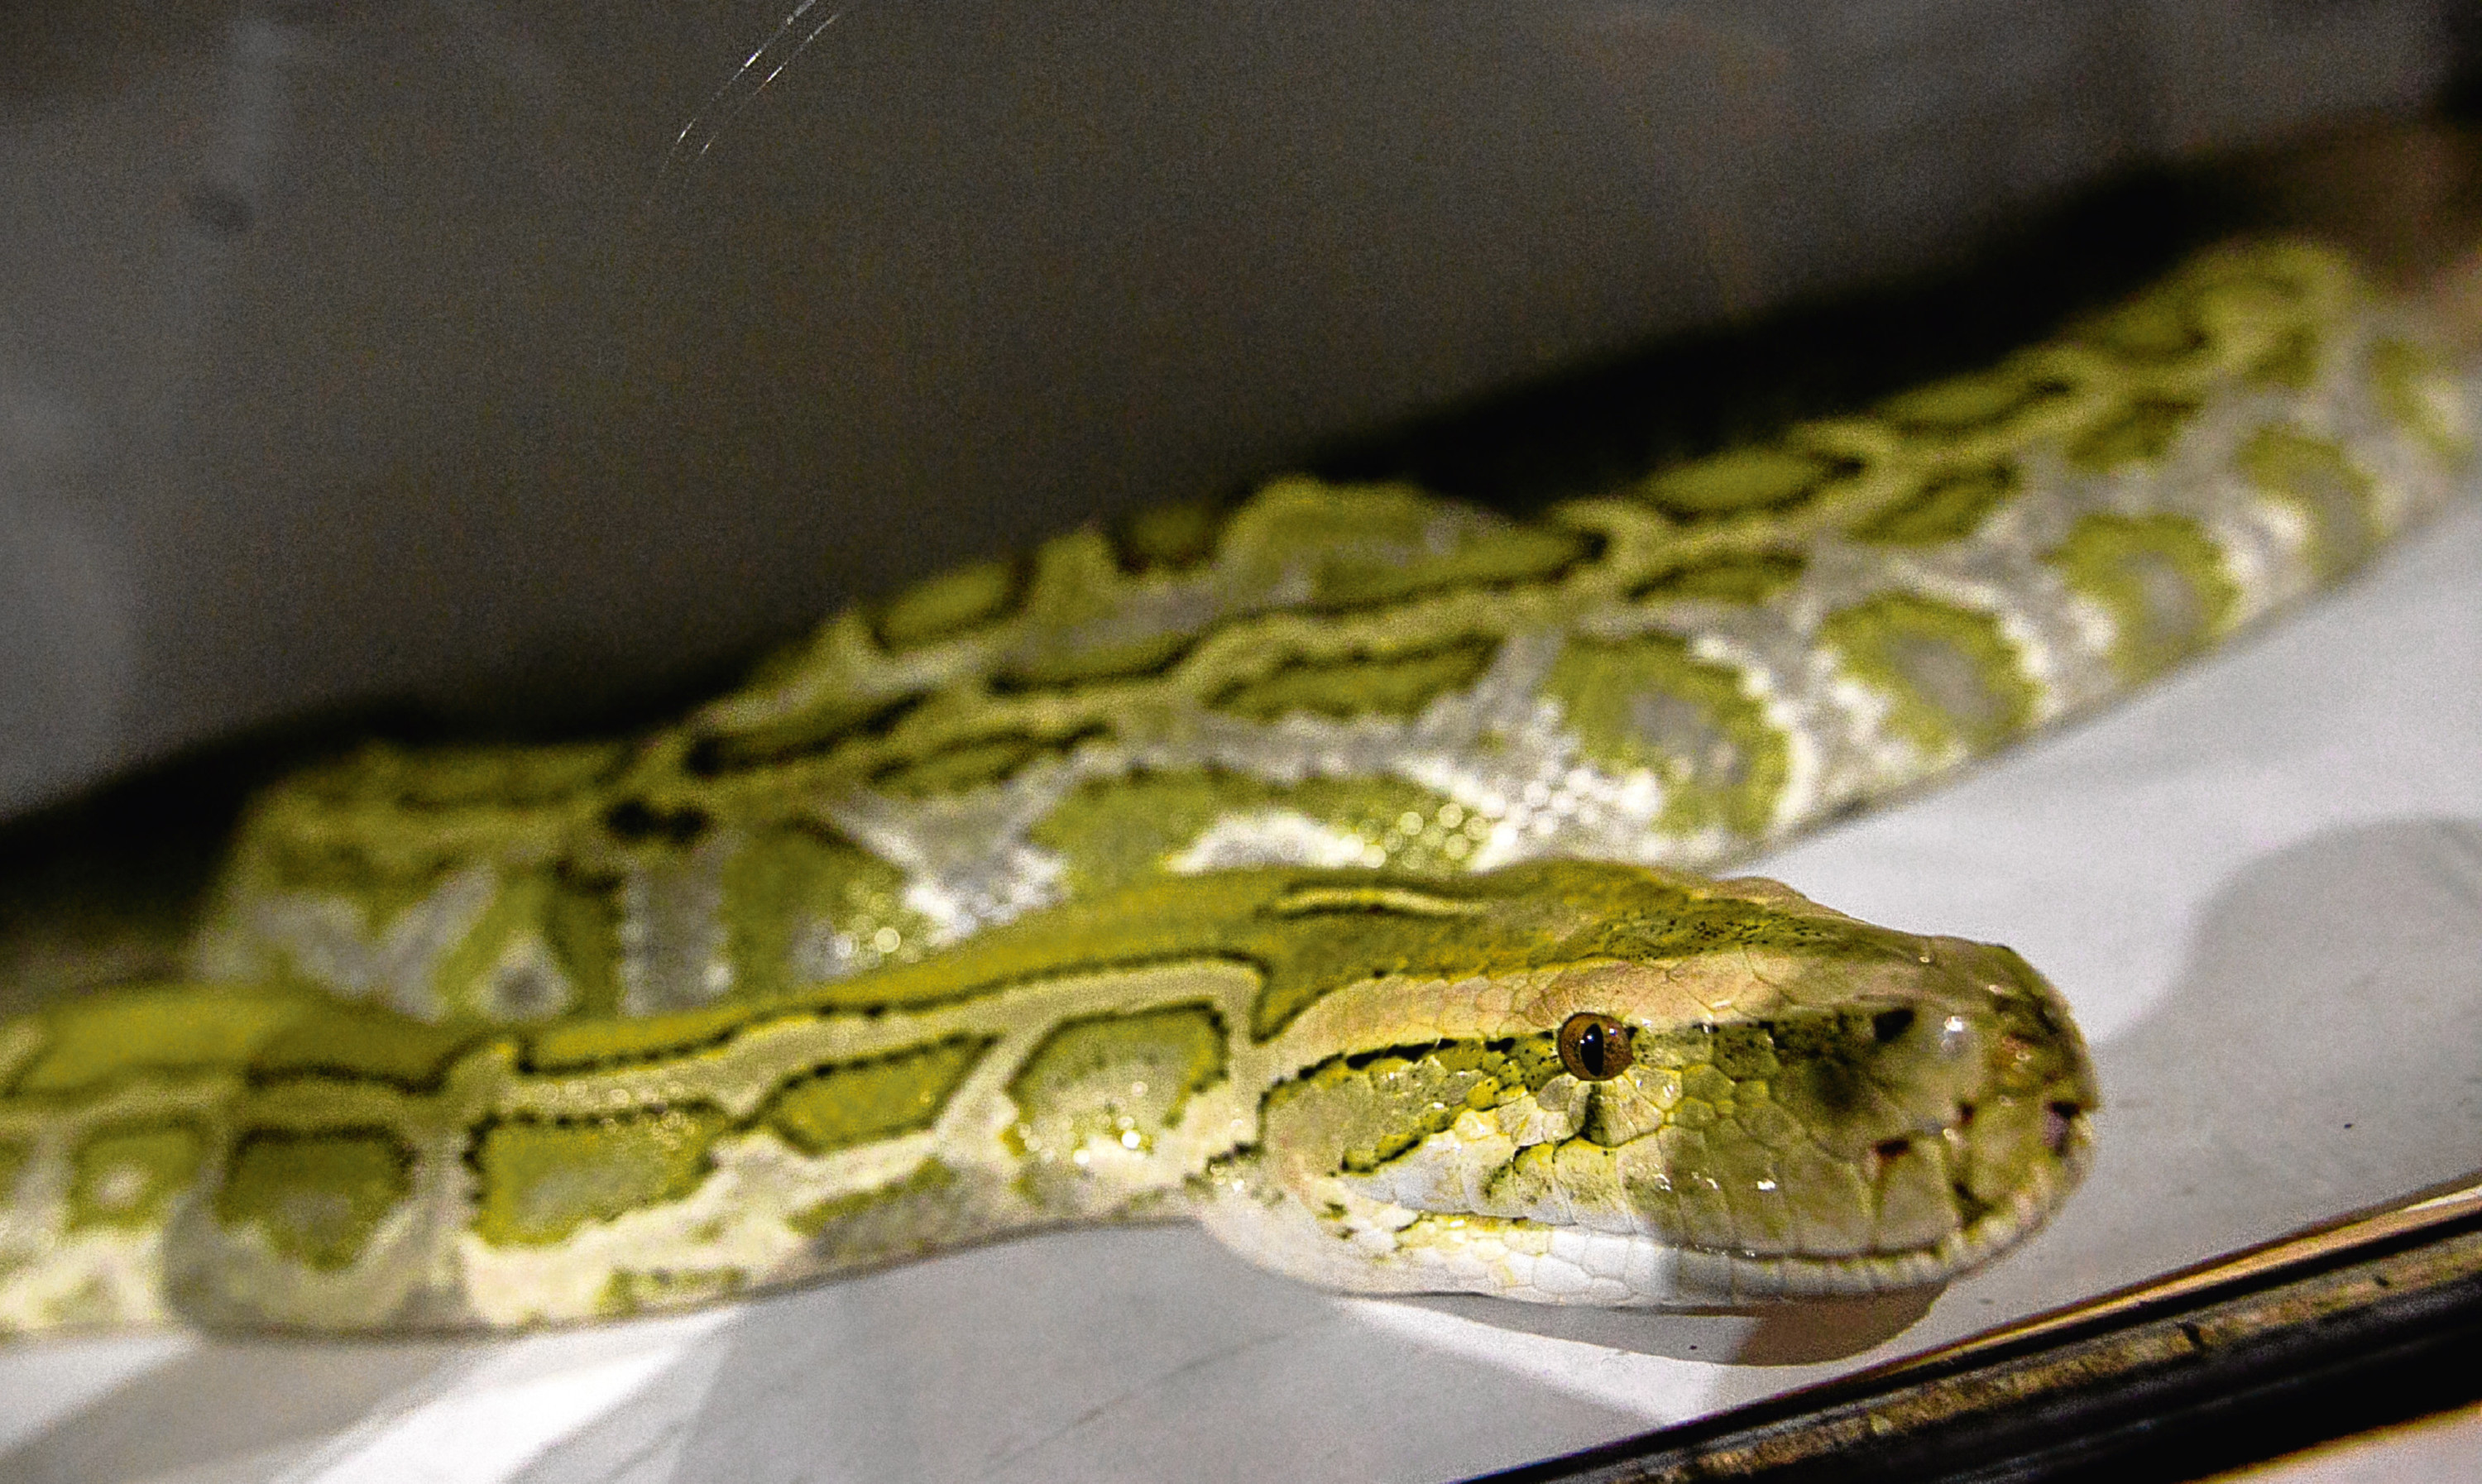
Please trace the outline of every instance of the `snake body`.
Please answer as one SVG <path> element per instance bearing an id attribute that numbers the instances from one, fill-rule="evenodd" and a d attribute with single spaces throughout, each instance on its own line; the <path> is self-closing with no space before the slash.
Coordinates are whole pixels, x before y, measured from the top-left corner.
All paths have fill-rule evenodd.
<path id="1" fill-rule="evenodd" d="M 277 784 L 249 812 L 194 948 L 194 983 L 119 988 L 0 1025 L 0 1327 L 196 1321 L 336 1331 L 507 1326 L 677 1308 L 1065 1222 L 1194 1217 L 1252 1260 L 1339 1289 L 1479 1291 L 1560 1303 L 1711 1304 L 1937 1283 L 2029 1232 L 2076 1181 L 2091 1140 L 2094 1076 L 2060 997 L 2007 950 L 1862 925 L 1770 883 L 1693 877 L 2133 687 L 2343 572 L 2443 499 L 2469 436 L 2464 394 L 2412 319 L 2324 249 L 2281 241 L 2223 249 L 1994 366 L 1516 520 L 1402 487 L 1278 480 L 1231 509 L 1171 508 L 941 577 L 849 613 L 682 723 L 610 744 L 417 752 L 381 744 Z"/>

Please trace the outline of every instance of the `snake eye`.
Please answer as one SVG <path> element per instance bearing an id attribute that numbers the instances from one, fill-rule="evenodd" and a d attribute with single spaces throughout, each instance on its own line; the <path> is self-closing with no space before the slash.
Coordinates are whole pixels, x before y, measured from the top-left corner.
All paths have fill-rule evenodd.
<path id="1" fill-rule="evenodd" d="M 1583 1080 L 1602 1080 L 1615 1077 L 1633 1062 L 1630 1028 L 1609 1017 L 1593 1013 L 1582 1013 L 1571 1016 L 1561 1026 L 1557 1040 L 1560 1060 L 1567 1072 Z"/>

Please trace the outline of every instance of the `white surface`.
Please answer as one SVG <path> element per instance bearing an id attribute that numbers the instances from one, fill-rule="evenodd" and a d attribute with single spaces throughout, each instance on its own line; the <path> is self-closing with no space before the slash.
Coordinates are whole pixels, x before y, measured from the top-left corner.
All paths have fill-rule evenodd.
<path id="1" fill-rule="evenodd" d="M 2466 1172 L 2482 1159 L 2482 513 L 2470 501 L 2347 591 L 2118 709 L 1888 814 L 1835 831 L 1764 864 L 1820 899 L 1893 925 L 2010 941 L 2061 983 L 2095 1040 L 2107 1100 L 2096 1175 L 2048 1232 L 1929 1308 L 1897 1303 L 1772 1319 L 1563 1313 L 1478 1302 L 1385 1303 L 1333 1299 L 1254 1273 L 1187 1228 L 1069 1233 L 995 1247 L 710 1315 L 482 1344 L 299 1345 L 149 1339 L 44 1344 L 0 1354 L 0 1477 L 13 1481 L 446 1479 L 555 1484 L 869 1480 L 1439 1480 L 1582 1447 L 1932 1343 Z"/>
<path id="2" fill-rule="evenodd" d="M 2482 1475 L 2482 1403 L 2467 1408 L 2312 1448 L 2269 1463 L 2219 1476 L 2223 1484 L 2467 1484 Z"/>

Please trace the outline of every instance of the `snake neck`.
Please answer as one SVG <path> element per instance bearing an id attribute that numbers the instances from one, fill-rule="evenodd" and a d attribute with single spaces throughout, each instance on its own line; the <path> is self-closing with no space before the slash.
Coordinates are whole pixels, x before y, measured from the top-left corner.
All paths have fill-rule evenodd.
<path id="1" fill-rule="evenodd" d="M 1049 974 L 932 1003 L 824 1012 L 814 1006 L 513 1033 L 431 1025 L 310 998 L 179 989 L 120 994 L 47 1020 L 14 1022 L 0 1120 L 10 1200 L 0 1204 L 0 1331 L 197 1321 L 231 1327 L 452 1329 L 570 1320 L 664 1309 L 855 1271 L 1046 1227 L 1191 1215 L 1205 1173 L 1254 1145 L 1260 1093 L 1282 1070 L 1249 1031 L 1263 975 L 1212 955 Z"/>

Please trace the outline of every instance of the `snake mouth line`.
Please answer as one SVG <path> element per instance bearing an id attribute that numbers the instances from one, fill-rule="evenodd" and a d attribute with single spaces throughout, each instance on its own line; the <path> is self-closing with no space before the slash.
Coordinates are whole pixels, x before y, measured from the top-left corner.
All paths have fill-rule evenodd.
<path id="1" fill-rule="evenodd" d="M 1426 1215 L 1415 1222 L 1424 1248 L 1458 1229 L 1488 1246 L 1528 1247 L 1540 1255 L 1524 1263 L 1515 1286 L 1539 1303 L 1734 1308 L 1811 1299 L 1857 1298 L 1944 1285 L 2009 1250 L 2043 1225 L 2080 1182 L 2092 1160 L 2090 1121 L 2083 1111 L 2062 1118 L 2049 1161 L 2033 1167 L 2022 1180 L 1998 1200 L 1974 1199 L 1960 1183 L 1952 1189 L 1962 1224 L 1935 1240 L 1912 1247 L 1830 1254 L 1763 1251 L 1738 1246 L 1710 1246 L 1641 1232 L 1601 1231 L 1524 1217 Z M 1527 1243 L 1507 1241 L 1518 1230 L 1536 1233 Z"/>
<path id="2" fill-rule="evenodd" d="M 1412 1283 L 1365 1284 L 1347 1278 L 1337 1285 L 1391 1291 L 1465 1291 L 1496 1293 L 1550 1304 L 1729 1310 L 1789 1301 L 1864 1297 L 1944 1285 L 2000 1255 L 2041 1227 L 2079 1182 L 2090 1163 L 2093 1135 L 2083 1113 L 2064 1119 L 2052 1155 L 1996 1200 L 1974 1200 L 1954 1189 L 1961 1223 L 1938 1238 L 1910 1247 L 1835 1253 L 1764 1251 L 1747 1247 L 1701 1245 L 1642 1231 L 1603 1230 L 1531 1217 L 1427 1212 L 1393 1232 L 1387 1245 L 1410 1263 Z"/>
<path id="3" fill-rule="evenodd" d="M 2024 1239 L 2044 1224 L 2081 1181 L 2091 1164 L 2093 1144 L 2089 1119 L 2081 1114 L 2068 1120 L 2055 1163 L 2040 1168 L 2003 1203 L 1974 1203 L 1980 1209 L 1960 1229 L 1928 1245 L 1904 1250 L 1832 1256 L 1760 1254 L 1742 1249 L 1678 1248 L 1676 1281 L 1679 1287 L 1723 1301 L 1860 1296 L 1943 1284 L 1967 1273 Z"/>

